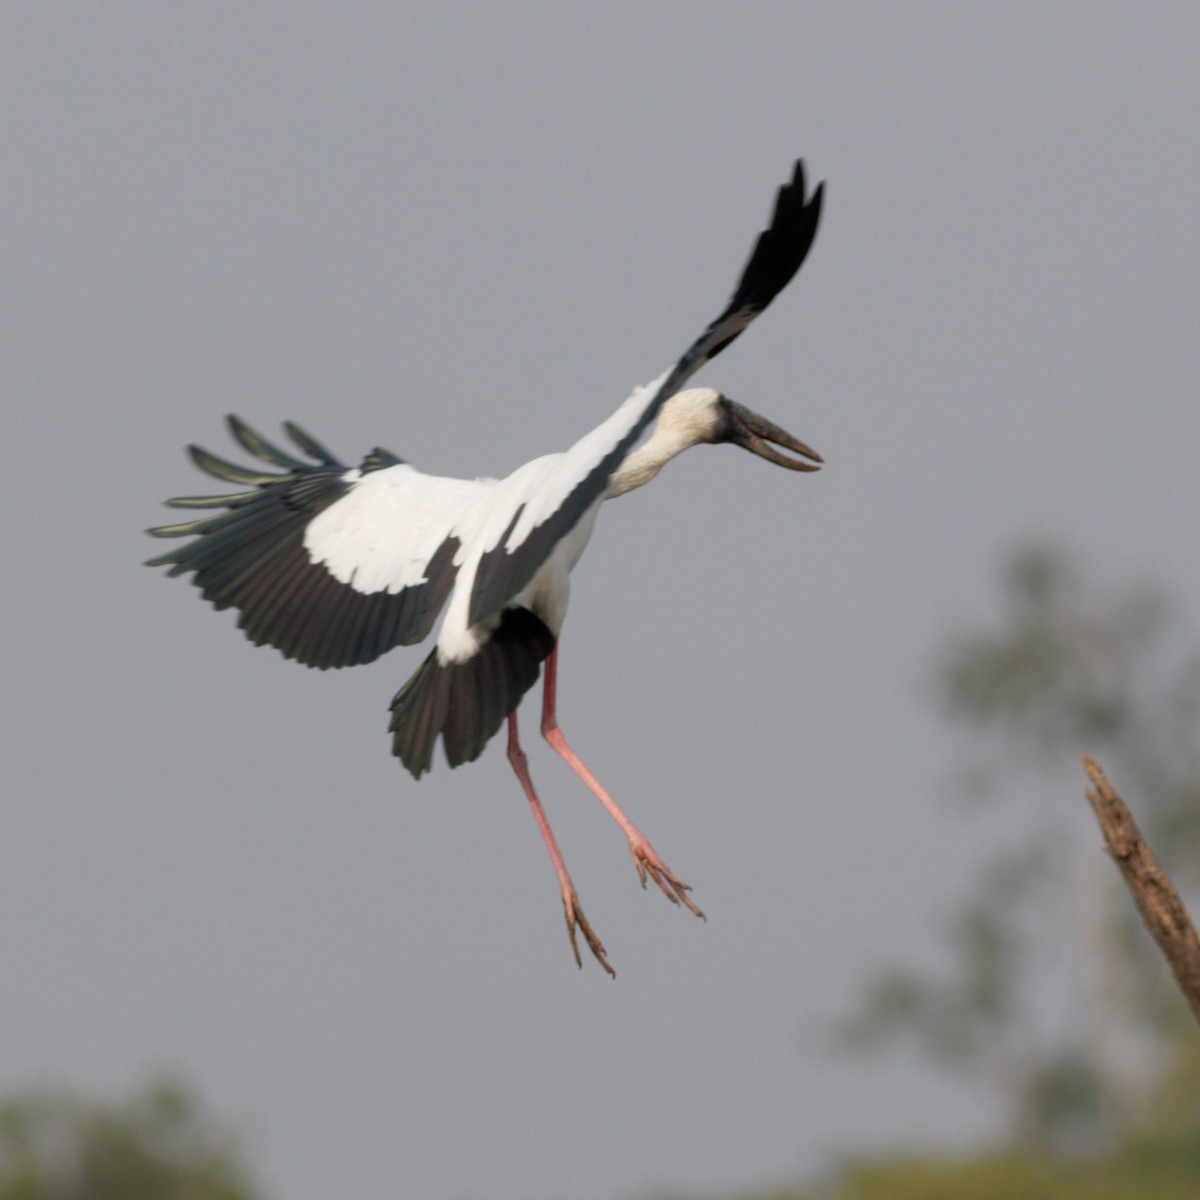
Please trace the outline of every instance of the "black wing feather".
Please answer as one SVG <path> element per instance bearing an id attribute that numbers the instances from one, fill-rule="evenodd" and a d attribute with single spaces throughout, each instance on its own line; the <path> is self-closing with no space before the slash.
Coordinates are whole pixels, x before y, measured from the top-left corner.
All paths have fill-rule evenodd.
<path id="1" fill-rule="evenodd" d="M 340 466 L 338 459 L 319 442 L 295 423 L 290 421 L 285 421 L 283 427 L 287 435 L 304 453 L 321 463 L 328 466 Z"/>
<path id="2" fill-rule="evenodd" d="M 233 413 L 226 417 L 229 429 L 236 440 L 252 455 L 262 461 L 285 470 L 303 470 L 310 465 L 280 450 L 252 429 Z"/>
<path id="3" fill-rule="evenodd" d="M 633 427 L 572 491 L 561 506 L 510 551 L 505 548 L 506 536 L 480 558 L 473 586 L 468 620 L 473 624 L 498 611 L 527 585 L 560 541 L 604 493 L 614 472 L 670 397 L 697 371 L 730 344 L 793 278 L 810 250 L 819 221 L 824 183 L 806 200 L 803 161 L 796 162 L 792 181 L 780 188 L 769 228 L 760 235 L 734 293 L 724 311 L 706 329 L 679 360 Z"/>
<path id="4" fill-rule="evenodd" d="M 277 448 L 232 414 L 228 419 L 230 431 L 241 446 L 257 458 L 286 471 L 278 475 L 242 468 L 193 445 L 188 450 L 197 466 L 219 479 L 254 488 L 250 491 L 215 497 L 181 497 L 166 502 L 178 508 L 223 508 L 219 513 L 149 530 L 157 537 L 188 537 L 193 539 L 150 560 L 149 565 L 169 567 L 171 576 L 193 572 L 193 582 L 217 609 L 240 609 L 239 625 L 254 643 L 273 645 L 287 657 L 322 669 L 370 662 L 398 644 L 418 641 L 427 636 L 454 581 L 457 540 L 449 537 L 430 561 L 423 582 L 396 592 L 362 593 L 336 579 L 323 565 L 311 561 L 304 545 L 305 529 L 314 517 L 347 494 L 353 484 L 347 480 L 348 468 L 312 437 L 291 423 L 284 425 L 289 438 L 315 462 L 305 462 Z M 398 457 L 377 447 L 359 468 L 365 473 L 401 463 Z"/>

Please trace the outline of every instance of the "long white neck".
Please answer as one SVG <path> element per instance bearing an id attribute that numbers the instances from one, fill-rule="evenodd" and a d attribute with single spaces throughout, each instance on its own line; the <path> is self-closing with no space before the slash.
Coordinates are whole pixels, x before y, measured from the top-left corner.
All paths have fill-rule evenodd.
<path id="1" fill-rule="evenodd" d="M 605 498 L 614 498 L 644 485 L 654 478 L 666 463 L 690 447 L 713 440 L 713 432 L 720 419 L 718 405 L 722 397 L 712 388 L 688 389 L 676 394 L 664 405 L 651 436 L 639 447 L 628 454 L 611 479 Z"/>
<path id="2" fill-rule="evenodd" d="M 668 461 L 697 443 L 698 439 L 688 430 L 675 427 L 665 429 L 660 422 L 646 442 L 629 454 L 614 473 L 606 494 L 606 499 L 614 498 L 640 487 L 651 481 Z"/>

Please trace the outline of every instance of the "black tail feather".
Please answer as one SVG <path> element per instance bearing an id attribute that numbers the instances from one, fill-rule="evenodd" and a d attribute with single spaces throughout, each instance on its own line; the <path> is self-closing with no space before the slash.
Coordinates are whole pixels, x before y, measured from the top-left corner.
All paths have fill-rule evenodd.
<path id="1" fill-rule="evenodd" d="M 417 779 L 431 767 L 435 742 L 440 734 L 450 767 L 476 759 L 539 676 L 540 665 L 554 649 L 554 637 L 544 623 L 526 608 L 506 608 L 500 623 L 490 637 L 468 661 L 440 664 L 436 648 L 392 700 L 389 730 L 393 735 L 392 752 Z"/>

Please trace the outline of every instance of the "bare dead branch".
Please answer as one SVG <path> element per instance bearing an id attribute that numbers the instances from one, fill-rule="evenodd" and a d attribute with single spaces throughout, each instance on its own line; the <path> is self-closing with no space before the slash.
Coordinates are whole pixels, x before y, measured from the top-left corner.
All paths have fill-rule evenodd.
<path id="1" fill-rule="evenodd" d="M 1148 930 L 1165 956 L 1178 983 L 1196 1018 L 1200 1022 L 1200 939 L 1174 887 L 1158 865 L 1128 809 L 1113 789 L 1095 759 L 1086 755 L 1080 760 L 1094 788 L 1086 793 L 1108 846 Z"/>

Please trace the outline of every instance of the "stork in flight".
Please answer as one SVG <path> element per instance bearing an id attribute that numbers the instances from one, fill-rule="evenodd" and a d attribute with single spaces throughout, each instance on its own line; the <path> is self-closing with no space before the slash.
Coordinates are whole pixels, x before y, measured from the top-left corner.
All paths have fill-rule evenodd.
<path id="1" fill-rule="evenodd" d="M 580 966 L 577 929 L 604 970 L 616 974 L 584 913 L 531 779 L 519 738 L 516 709 L 544 665 L 543 736 L 583 780 L 624 831 L 643 888 L 649 876 L 671 901 L 703 916 L 677 877 L 566 743 L 556 717 L 557 645 L 567 606 L 570 574 L 592 533 L 601 502 L 643 486 L 680 452 L 702 443 L 733 443 L 792 471 L 816 471 L 821 457 L 786 431 L 709 387 L 681 390 L 690 377 L 733 341 L 790 281 L 806 257 L 818 227 L 823 183 L 807 198 L 802 164 L 797 161 L 792 180 L 780 189 L 770 225 L 759 237 L 729 304 L 663 376 L 633 392 L 611 416 L 565 452 L 532 459 L 501 480 L 429 476 L 379 447 L 351 469 L 290 421 L 283 428 L 307 460 L 276 447 L 231 414 L 227 419 L 232 435 L 248 453 L 281 474 L 234 465 L 191 445 L 190 457 L 204 472 L 245 489 L 228 495 L 174 498 L 165 503 L 178 508 L 225 511 L 148 531 L 157 537 L 192 539 L 149 561 L 176 575 L 194 572 L 193 582 L 217 609 L 236 608 L 247 638 L 321 670 L 367 663 L 395 647 L 425 640 L 442 609 L 446 610 L 435 648 L 390 703 L 392 751 L 416 779 L 429 769 L 439 735 L 450 767 L 474 760 L 507 720 L 509 757 L 545 841 L 558 879 L 571 947 Z"/>

